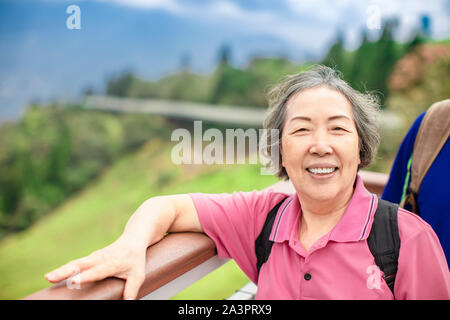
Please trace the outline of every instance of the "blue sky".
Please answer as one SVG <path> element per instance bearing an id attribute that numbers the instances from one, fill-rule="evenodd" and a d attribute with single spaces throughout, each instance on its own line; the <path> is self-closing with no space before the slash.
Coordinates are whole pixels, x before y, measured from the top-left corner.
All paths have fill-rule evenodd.
<path id="1" fill-rule="evenodd" d="M 347 48 L 357 48 L 362 30 L 366 30 L 375 38 L 380 30 L 368 29 L 367 21 L 374 16 L 369 7 L 375 8 L 381 19 L 395 16 L 399 18 L 400 24 L 396 36 L 399 41 L 409 40 L 413 30 L 419 26 L 420 16 L 425 13 L 432 18 L 431 32 L 434 39 L 450 38 L 450 0 L 401 0 L 397 1 L 385 0 L 207 0 L 46 0 L 0 0 L 0 121 L 7 119 L 16 119 L 31 99 L 46 101 L 50 99 L 76 99 L 82 90 L 88 86 L 101 90 L 108 76 L 129 68 L 144 78 L 155 79 L 179 69 L 182 55 L 190 56 L 191 67 L 195 72 L 208 73 L 212 71 L 217 61 L 218 50 L 225 43 L 232 47 L 232 63 L 241 68 L 255 55 L 271 56 L 282 55 L 300 63 L 307 59 L 320 60 L 332 42 L 338 30 L 344 32 Z M 68 30 L 66 26 L 66 8 L 72 4 L 79 5 L 81 12 L 81 30 Z"/>

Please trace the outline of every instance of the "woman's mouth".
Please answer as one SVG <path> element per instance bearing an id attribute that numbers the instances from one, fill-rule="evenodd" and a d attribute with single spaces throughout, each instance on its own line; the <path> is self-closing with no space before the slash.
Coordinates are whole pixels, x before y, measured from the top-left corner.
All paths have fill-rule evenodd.
<path id="1" fill-rule="evenodd" d="M 339 168 L 336 167 L 332 167 L 328 168 L 307 168 L 308 171 L 314 174 L 328 174 L 333 172 Z"/>
<path id="2" fill-rule="evenodd" d="M 327 179 L 333 176 L 338 169 L 338 167 L 311 167 L 313 168 L 308 168 L 306 169 L 310 175 L 312 177 L 316 179 Z"/>

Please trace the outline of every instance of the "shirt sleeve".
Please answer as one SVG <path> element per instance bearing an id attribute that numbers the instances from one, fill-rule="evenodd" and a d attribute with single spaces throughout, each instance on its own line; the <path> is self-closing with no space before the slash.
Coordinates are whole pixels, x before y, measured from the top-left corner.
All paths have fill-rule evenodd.
<path id="1" fill-rule="evenodd" d="M 450 275 L 446 259 L 438 238 L 432 228 L 426 222 L 416 215 L 400 208 L 398 218 L 399 228 L 401 243 L 397 276 L 394 290 L 396 299 L 402 300 L 406 299 L 423 300 L 446 300 L 450 299 Z"/>
<path id="2" fill-rule="evenodd" d="M 234 259 L 244 273 L 248 276 L 250 280 L 256 283 L 257 279 L 255 247 L 255 240 L 263 226 L 266 217 L 268 213 L 277 203 L 283 199 L 286 195 L 268 189 L 263 191 L 241 192 L 235 192 L 231 194 L 201 194 L 203 193 L 190 194 L 196 208 L 199 219 L 203 229 L 208 236 L 215 242 L 219 258 L 230 258 Z"/>
<path id="3" fill-rule="evenodd" d="M 411 155 L 413 151 L 415 139 L 417 135 L 419 128 L 425 114 L 423 113 L 418 116 L 405 136 L 400 146 L 390 172 L 389 179 L 385 187 L 381 198 L 388 201 L 399 204 L 400 203 L 404 184 L 407 172 L 407 164 Z"/>

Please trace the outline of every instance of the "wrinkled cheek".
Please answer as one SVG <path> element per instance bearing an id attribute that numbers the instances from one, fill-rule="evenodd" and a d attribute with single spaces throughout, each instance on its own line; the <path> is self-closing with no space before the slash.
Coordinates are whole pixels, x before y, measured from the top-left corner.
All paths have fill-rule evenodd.
<path id="1" fill-rule="evenodd" d="M 282 164 L 288 173 L 296 171 L 301 170 L 301 159 L 297 157 L 294 156 L 296 155 L 291 155 L 288 157 L 283 157 L 282 155 Z"/>

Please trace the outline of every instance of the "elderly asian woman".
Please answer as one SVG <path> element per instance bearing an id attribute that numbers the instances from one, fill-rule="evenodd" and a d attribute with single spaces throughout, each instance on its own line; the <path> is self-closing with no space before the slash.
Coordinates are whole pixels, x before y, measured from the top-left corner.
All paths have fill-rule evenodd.
<path id="1" fill-rule="evenodd" d="M 124 299 L 134 299 L 143 281 L 146 248 L 158 241 L 168 232 L 190 231 L 203 232 L 213 239 L 220 257 L 233 258 L 249 278 L 258 285 L 257 299 L 450 299 L 450 279 L 446 259 L 438 239 L 430 226 L 419 217 L 401 208 L 397 212 L 400 249 L 394 291 L 390 290 L 376 265 L 367 241 L 379 201 L 376 196 L 366 190 L 357 171 L 371 164 L 376 154 L 379 141 L 377 122 L 378 103 L 371 95 L 358 92 L 341 79 L 333 69 L 319 65 L 298 74 L 287 77 L 269 92 L 269 110 L 264 123 L 265 129 L 278 129 L 280 139 L 269 144 L 278 143 L 279 154 L 270 156 L 279 160 L 277 176 L 292 181 L 296 193 L 288 195 L 269 189 L 258 191 L 227 194 L 190 194 L 155 197 L 144 202 L 130 218 L 122 234 L 114 243 L 83 258 L 71 262 L 45 275 L 48 281 L 57 282 L 66 279 L 81 269 L 78 280 L 84 283 L 115 276 L 126 280 Z M 281 200 L 270 235 L 273 244 L 269 258 L 258 272 L 255 251 L 255 241 L 264 225 L 267 215 Z"/>

